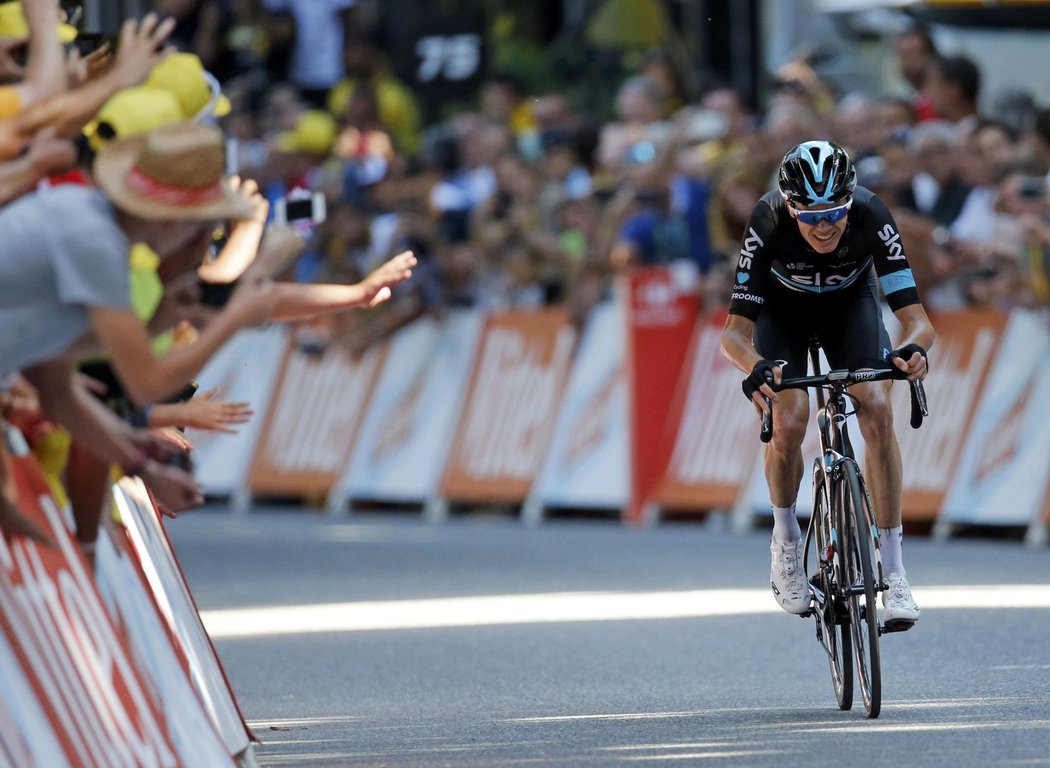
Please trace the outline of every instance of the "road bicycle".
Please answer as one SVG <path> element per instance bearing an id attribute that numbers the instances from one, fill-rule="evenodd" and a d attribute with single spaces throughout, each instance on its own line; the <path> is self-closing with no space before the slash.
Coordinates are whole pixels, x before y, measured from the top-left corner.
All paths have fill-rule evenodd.
<path id="1" fill-rule="evenodd" d="M 813 465 L 813 511 L 806 530 L 804 567 L 813 591 L 812 605 L 802 616 L 814 616 L 817 639 L 827 652 L 838 706 L 843 710 L 852 708 L 854 688 L 853 665 L 854 659 L 866 716 L 877 719 L 881 709 L 881 678 L 879 640 L 881 634 L 910 629 L 912 622 L 878 623 L 877 595 L 888 588 L 881 564 L 878 532 L 871 501 L 849 437 L 847 422 L 856 412 L 849 389 L 853 384 L 907 378 L 904 373 L 895 367 L 853 371 L 841 369 L 820 373 L 818 341 L 810 340 L 809 353 L 814 375 L 783 380 L 772 389 L 816 389 L 820 453 Z M 918 429 L 928 412 L 922 383 L 914 380 L 911 384 L 911 426 Z M 761 438 L 764 443 L 772 438 L 772 407 L 763 416 Z"/>

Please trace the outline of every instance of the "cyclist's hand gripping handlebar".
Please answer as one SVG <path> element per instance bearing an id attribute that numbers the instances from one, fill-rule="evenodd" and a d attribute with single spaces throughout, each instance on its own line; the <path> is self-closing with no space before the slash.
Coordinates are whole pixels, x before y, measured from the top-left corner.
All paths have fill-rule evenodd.
<path id="1" fill-rule="evenodd" d="M 922 424 L 924 417 L 929 416 L 928 411 L 927 400 L 922 381 L 918 379 L 909 380 L 911 409 L 910 416 L 910 424 L 913 429 L 918 429 Z M 905 380 L 907 379 L 907 373 L 898 369 L 894 369 L 894 378 Z"/>
<path id="2" fill-rule="evenodd" d="M 911 427 L 916 429 L 920 427 L 924 417 L 928 415 L 927 401 L 922 381 L 918 378 L 909 381 L 911 405 L 910 423 Z M 928 372 L 928 356 L 926 350 L 918 344 L 911 343 L 891 352 L 888 358 L 888 362 L 895 366 L 899 379 L 907 379 L 907 372 L 897 368 L 894 362 L 894 357 L 907 361 L 917 352 L 922 356 Z"/>
<path id="3" fill-rule="evenodd" d="M 780 362 L 764 359 L 760 359 L 753 367 L 751 373 L 742 381 L 742 389 L 745 396 L 750 402 L 754 393 L 760 391 L 760 387 L 765 384 L 773 385 L 774 379 L 773 369 Z M 767 409 L 762 413 L 761 441 L 768 444 L 772 437 L 772 404 L 770 398 L 763 394 Z"/>

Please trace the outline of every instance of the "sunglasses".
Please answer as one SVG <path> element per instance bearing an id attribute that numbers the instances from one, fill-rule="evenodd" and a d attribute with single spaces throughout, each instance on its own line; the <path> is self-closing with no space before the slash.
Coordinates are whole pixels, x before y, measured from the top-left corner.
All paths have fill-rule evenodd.
<path id="1" fill-rule="evenodd" d="M 814 211 L 806 210 L 801 210 L 791 205 L 792 210 L 799 221 L 810 226 L 818 226 L 823 220 L 833 225 L 846 217 L 852 204 L 852 198 L 845 203 L 832 208 Z"/>

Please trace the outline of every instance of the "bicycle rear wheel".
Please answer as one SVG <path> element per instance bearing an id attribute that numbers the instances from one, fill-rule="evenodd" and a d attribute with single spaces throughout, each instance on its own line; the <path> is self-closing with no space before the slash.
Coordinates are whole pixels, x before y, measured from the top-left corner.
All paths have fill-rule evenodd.
<path id="1" fill-rule="evenodd" d="M 816 619 L 828 657 L 832 680 L 837 702 L 840 709 L 849 711 L 853 702 L 853 668 L 851 635 L 845 620 L 845 612 L 840 597 L 841 591 L 840 586 L 846 577 L 842 565 L 842 555 L 837 553 L 831 528 L 834 517 L 829 513 L 824 493 L 824 484 L 827 480 L 818 463 L 814 468 L 814 523 L 817 573 L 816 584 L 823 592 L 823 601 L 817 601 Z"/>
<path id="2" fill-rule="evenodd" d="M 869 718 L 877 718 L 881 709 L 881 679 L 878 614 L 876 600 L 877 592 L 876 542 L 869 499 L 855 461 L 847 460 L 842 463 L 843 472 L 838 485 L 843 527 L 840 531 L 845 552 L 847 599 L 854 653 L 865 711 Z"/>

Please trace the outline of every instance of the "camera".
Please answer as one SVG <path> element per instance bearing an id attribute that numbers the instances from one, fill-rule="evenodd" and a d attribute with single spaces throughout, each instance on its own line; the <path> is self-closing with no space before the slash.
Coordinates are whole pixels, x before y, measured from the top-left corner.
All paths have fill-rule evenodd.
<path id="1" fill-rule="evenodd" d="M 286 197 L 277 200 L 274 205 L 274 222 L 278 224 L 287 224 L 308 223 L 314 225 L 322 223 L 326 217 L 326 201 L 323 193 L 315 192 L 307 197 Z"/>

